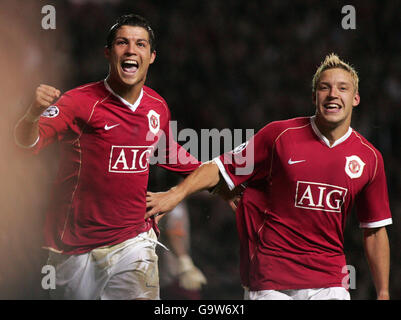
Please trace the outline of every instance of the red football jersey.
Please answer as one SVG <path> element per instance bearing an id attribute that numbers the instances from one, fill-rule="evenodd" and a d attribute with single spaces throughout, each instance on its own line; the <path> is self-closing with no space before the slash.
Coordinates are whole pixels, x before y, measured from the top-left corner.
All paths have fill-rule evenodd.
<path id="1" fill-rule="evenodd" d="M 60 149 L 60 164 L 45 224 L 45 246 L 49 249 L 69 254 L 79 254 L 100 246 L 119 243 L 153 227 L 153 219 L 144 220 L 150 158 L 157 147 L 158 159 L 167 160 L 157 165 L 184 174 L 190 173 L 201 164 L 174 141 L 169 129 L 170 112 L 166 103 L 156 92 L 144 85 L 136 104 L 131 104 L 113 92 L 105 80 L 79 87 L 67 92 L 52 106 L 43 113 L 39 122 L 39 140 L 34 147 L 35 153 L 53 141 L 58 141 Z M 177 156 L 184 156 L 185 164 Z"/>
<path id="2" fill-rule="evenodd" d="M 256 181 L 247 185 L 237 206 L 236 213 L 236 221 L 240 247 L 240 272 L 241 284 L 246 287 L 251 287 L 250 276 L 250 266 L 255 256 L 259 242 L 259 236 L 264 224 L 266 221 L 266 216 L 263 212 L 267 206 L 267 198 L 265 194 L 266 187 L 265 185 L 265 181 Z"/>
<path id="3" fill-rule="evenodd" d="M 259 233 L 257 250 L 250 266 L 251 291 L 270 289 L 278 290 L 315 288 L 341 286 L 345 276 L 343 268 L 346 264 L 343 248 L 344 230 L 347 216 L 355 203 L 361 227 L 378 227 L 392 224 L 383 160 L 380 152 L 358 133 L 350 128 L 346 134 L 331 146 L 328 141 L 319 131 L 314 122 L 314 117 L 305 117 L 282 121 L 272 122 L 263 128 L 248 142 L 215 159 L 225 180 L 231 188 L 247 181 L 254 181 L 263 175 L 266 182 L 265 192 L 267 204 L 265 209 L 266 221 Z"/>

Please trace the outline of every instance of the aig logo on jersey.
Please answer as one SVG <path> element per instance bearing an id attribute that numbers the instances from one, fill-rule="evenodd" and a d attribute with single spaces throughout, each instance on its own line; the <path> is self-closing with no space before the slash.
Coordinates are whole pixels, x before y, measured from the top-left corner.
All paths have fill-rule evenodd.
<path id="1" fill-rule="evenodd" d="M 153 110 L 150 110 L 147 115 L 149 123 L 149 129 L 152 133 L 156 135 L 158 132 L 160 128 L 160 115 Z"/>
<path id="2" fill-rule="evenodd" d="M 337 186 L 320 183 L 308 182 L 302 181 L 298 181 L 297 184 L 295 200 L 295 207 L 306 209 L 323 211 L 330 212 L 341 212 L 341 207 L 345 200 L 348 189 Z"/>
<path id="3" fill-rule="evenodd" d="M 120 173 L 137 173 L 147 171 L 149 168 L 149 158 L 153 150 L 153 146 L 112 146 L 110 155 L 109 166 L 109 172 Z"/>
<path id="4" fill-rule="evenodd" d="M 364 169 L 365 164 L 358 156 L 354 155 L 353 156 L 347 157 L 346 158 L 345 172 L 346 172 L 348 176 L 352 179 L 361 177 L 362 174 Z"/>

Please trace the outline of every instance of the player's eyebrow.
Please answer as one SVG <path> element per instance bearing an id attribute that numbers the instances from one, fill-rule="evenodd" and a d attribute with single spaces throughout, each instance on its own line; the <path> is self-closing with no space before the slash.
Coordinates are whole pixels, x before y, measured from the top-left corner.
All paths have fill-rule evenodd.
<path id="1" fill-rule="evenodd" d="M 115 41 L 119 39 L 123 40 L 128 41 L 130 38 L 122 36 L 117 36 L 115 39 Z M 132 39 L 135 40 L 137 43 L 138 41 L 150 43 L 150 41 L 146 39 L 140 38 L 138 39 Z"/>
<path id="2" fill-rule="evenodd" d="M 343 85 L 347 85 L 348 86 L 352 84 L 351 82 L 345 81 L 341 81 L 336 84 Z"/>
<path id="3" fill-rule="evenodd" d="M 334 84 L 342 85 L 346 85 L 348 86 L 352 85 L 352 83 L 347 81 L 341 81 Z M 324 81 L 319 82 L 319 85 L 325 85 L 329 86 L 333 84 L 332 83 Z"/>

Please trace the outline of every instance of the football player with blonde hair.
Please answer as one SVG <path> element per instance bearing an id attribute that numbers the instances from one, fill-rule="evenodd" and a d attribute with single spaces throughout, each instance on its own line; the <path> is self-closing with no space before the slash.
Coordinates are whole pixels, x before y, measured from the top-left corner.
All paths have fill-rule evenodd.
<path id="1" fill-rule="evenodd" d="M 313 78 L 312 83 L 312 92 L 315 93 L 316 91 L 317 83 L 319 82 L 321 74 L 328 69 L 332 69 L 339 68 L 349 72 L 354 86 L 355 92 L 358 92 L 359 86 L 359 78 L 357 73 L 355 69 L 350 65 L 339 58 L 337 54 L 331 53 L 325 57 L 325 59 L 318 68 Z"/>
<path id="2" fill-rule="evenodd" d="M 200 167 L 174 188 L 162 193 L 148 193 L 148 215 L 169 211 L 185 198 L 196 191 L 213 187 L 222 180 L 232 189 L 244 183 L 253 183 L 259 180 L 263 181 L 261 189 L 265 195 L 260 201 L 255 198 L 249 203 L 257 210 L 244 210 L 245 215 L 249 212 L 262 212 L 265 218 L 262 224 L 253 226 L 252 220 L 248 218 L 245 230 L 250 230 L 255 239 L 251 246 L 254 250 L 247 266 L 249 274 L 249 298 L 256 300 L 314 300 L 318 299 L 339 300 L 350 300 L 348 288 L 349 275 L 344 250 L 344 231 L 347 218 L 354 206 L 363 232 L 363 241 L 378 299 L 384 300 L 389 299 L 389 268 L 390 254 L 386 226 L 392 223 L 385 172 L 382 155 L 375 147 L 350 126 L 353 108 L 359 106 L 358 77 L 355 70 L 332 53 L 327 56 L 317 70 L 313 80 L 313 95 L 314 115 L 269 123 L 241 147 L 220 156 Z"/>

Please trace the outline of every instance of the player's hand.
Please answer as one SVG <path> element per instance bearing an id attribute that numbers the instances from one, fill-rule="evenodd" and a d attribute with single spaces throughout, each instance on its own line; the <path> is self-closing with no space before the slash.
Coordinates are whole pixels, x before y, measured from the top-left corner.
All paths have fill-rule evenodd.
<path id="1" fill-rule="evenodd" d="M 201 289 L 201 286 L 207 283 L 207 281 L 204 275 L 193 263 L 192 258 L 187 255 L 183 255 L 178 258 L 178 268 L 179 286 L 187 290 L 197 290 Z"/>
<path id="2" fill-rule="evenodd" d="M 148 210 L 145 215 L 145 219 L 154 215 L 157 214 L 167 213 L 168 212 L 175 208 L 182 199 L 176 191 L 175 187 L 168 191 L 155 193 L 147 191 L 146 202 L 146 206 Z"/>
<path id="3" fill-rule="evenodd" d="M 60 98 L 61 91 L 51 86 L 42 84 L 35 90 L 35 96 L 31 105 L 27 113 L 27 119 L 32 120 L 39 119 L 40 115 L 50 106 L 51 106 L 55 99 Z"/>

